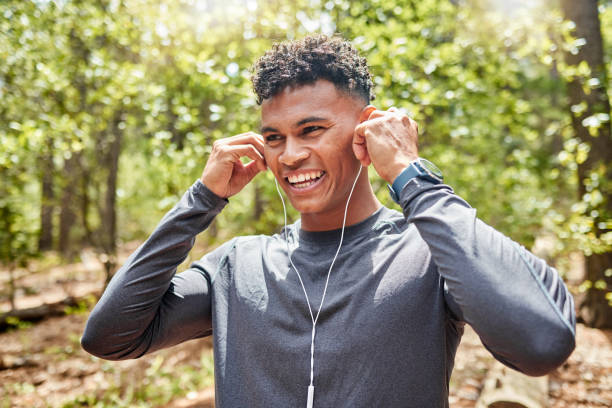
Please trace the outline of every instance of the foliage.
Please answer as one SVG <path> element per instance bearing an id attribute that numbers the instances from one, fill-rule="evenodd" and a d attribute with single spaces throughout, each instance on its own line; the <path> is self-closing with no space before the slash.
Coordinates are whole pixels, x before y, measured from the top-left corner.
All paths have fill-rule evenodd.
<path id="1" fill-rule="evenodd" d="M 94 295 L 89 295 L 83 299 L 79 300 L 75 306 L 66 306 L 64 309 L 66 315 L 77 314 L 84 314 L 89 313 L 95 304 L 96 304 L 97 300 Z"/>
<path id="2" fill-rule="evenodd" d="M 549 64 L 541 63 L 545 55 L 551 58 L 546 32 L 559 18 L 545 13 L 543 18 L 532 10 L 518 11 L 511 20 L 497 11 L 483 8 L 480 2 L 470 2 L 470 7 L 458 7 L 449 2 L 424 1 L 417 4 L 410 2 L 398 2 L 362 9 L 354 4 L 338 18 L 346 29 L 370 56 L 382 108 L 397 104 L 413 115 L 420 125 L 422 154 L 429 157 L 445 171 L 449 183 L 479 211 L 480 217 L 528 245 L 538 230 L 543 212 L 553 204 L 550 195 L 556 187 L 547 174 L 555 165 L 551 152 L 564 118 L 560 110 L 564 106 L 554 106 L 554 99 L 562 98 L 563 84 L 551 77 Z M 369 27 L 378 24 L 373 36 Z M 534 42 L 533 37 L 540 37 L 543 41 Z"/>
<path id="3" fill-rule="evenodd" d="M 163 1 L 155 0 L 7 0 L 1 3 L 0 68 L 0 261 L 5 264 L 19 256 L 26 259 L 36 252 L 35 240 L 40 224 L 42 157 L 52 155 L 56 197 L 69 185 L 78 185 L 77 201 L 82 213 L 72 227 L 72 234 L 83 239 L 92 231 L 94 244 L 100 244 L 104 225 L 111 145 L 121 137 L 117 197 L 120 240 L 143 239 L 202 171 L 213 140 L 258 128 L 258 109 L 250 89 L 249 68 L 256 58 L 275 41 L 300 37 L 312 32 L 338 33 L 353 41 L 370 61 L 378 96 L 375 102 L 381 109 L 396 106 L 410 113 L 420 125 L 422 154 L 437 163 L 457 192 L 479 210 L 479 217 L 528 246 L 544 228 L 560 237 L 558 250 L 607 251 L 612 237 L 593 239 L 593 219 L 588 201 L 598 200 L 602 179 L 593 173 L 590 196 L 576 197 L 576 164 L 588 156 L 588 148 L 572 137 L 564 82 L 572 75 L 589 75 L 585 68 L 564 66 L 562 50 L 580 46 L 580 39 L 572 39 L 555 6 L 548 3 L 513 9 L 495 9 L 489 1 L 406 0 L 358 2 L 345 0 L 301 0 L 296 2 L 244 0 L 217 2 L 198 0 Z M 204 237 L 217 242 L 234 235 L 276 232 L 282 223 L 282 209 L 271 174 L 261 174 L 227 207 Z M 610 9 L 600 6 L 610 71 Z M 371 171 L 371 178 L 381 201 L 392 207 L 383 182 Z M 71 158 L 77 159 L 73 175 L 60 172 Z M 291 209 L 290 221 L 298 215 Z"/>
<path id="4" fill-rule="evenodd" d="M 32 323 L 27 321 L 23 321 L 21 320 L 17 317 L 11 316 L 6 317 L 6 322 L 10 329 L 8 330 L 21 329 L 26 329 L 31 327 Z"/>

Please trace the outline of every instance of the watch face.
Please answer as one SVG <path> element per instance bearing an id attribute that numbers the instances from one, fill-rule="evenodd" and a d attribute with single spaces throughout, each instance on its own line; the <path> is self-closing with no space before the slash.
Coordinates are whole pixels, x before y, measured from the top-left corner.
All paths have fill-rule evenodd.
<path id="1" fill-rule="evenodd" d="M 443 175 L 440 169 L 430 161 L 421 158 L 418 163 L 425 169 L 433 175 L 438 178 L 441 179 L 443 178 Z"/>

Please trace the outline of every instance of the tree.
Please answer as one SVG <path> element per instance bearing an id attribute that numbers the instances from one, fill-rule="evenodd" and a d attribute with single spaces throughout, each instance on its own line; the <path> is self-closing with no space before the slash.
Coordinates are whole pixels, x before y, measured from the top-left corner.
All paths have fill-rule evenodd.
<path id="1" fill-rule="evenodd" d="M 52 249 L 53 245 L 53 215 L 55 207 L 54 179 L 53 146 L 53 142 L 51 137 L 47 137 L 44 144 L 44 150 L 39 159 L 40 164 L 41 196 L 40 230 L 38 242 L 38 250 L 43 251 Z"/>
<path id="2" fill-rule="evenodd" d="M 580 226 L 574 234 L 567 222 L 559 227 L 572 236 L 559 239 L 575 246 L 576 236 L 597 243 L 583 246 L 597 254 L 605 247 L 606 231 L 602 203 L 593 203 L 606 195 L 603 167 L 590 166 L 603 148 L 593 148 L 580 173 L 583 187 L 578 205 L 565 191 L 578 189 L 573 169 L 559 159 L 559 145 L 576 160 L 603 137 L 566 135 L 570 122 L 564 78 L 572 74 L 583 85 L 596 83 L 587 63 L 557 68 L 559 51 L 565 44 L 557 9 L 540 12 L 532 7 L 502 11 L 491 9 L 489 0 L 402 0 L 384 1 L 252 0 L 200 1 L 118 0 L 110 2 L 94 0 L 6 0 L 0 3 L 0 75 L 0 171 L 2 178 L 0 202 L 10 206 L 11 221 L 21 231 L 36 231 L 39 250 L 45 250 L 54 239 L 74 255 L 85 245 L 94 245 L 112 273 L 115 247 L 123 240 L 142 240 L 191 183 L 199 177 L 214 140 L 259 128 L 259 111 L 251 90 L 249 67 L 273 43 L 318 32 L 343 34 L 369 59 L 377 93 L 376 107 L 402 107 L 418 121 L 421 133 L 421 152 L 444 169 L 448 182 L 479 211 L 479 217 L 528 247 L 552 219 L 573 219 L 571 208 L 580 206 Z M 224 210 L 204 236 L 218 242 L 236 234 L 272 233 L 282 225 L 282 209 L 270 172 L 261 174 Z M 605 109 L 594 111 L 586 100 L 570 104 L 592 132 L 605 128 Z M 372 172 L 372 180 L 380 200 L 393 207 L 383 182 Z M 595 288 L 606 284 L 604 278 L 592 281 Z M 291 220 L 298 215 L 289 209 Z"/>
<path id="3" fill-rule="evenodd" d="M 566 54 L 567 65 L 576 68 L 568 83 L 568 92 L 572 124 L 576 138 L 588 147 L 588 155 L 583 159 L 578 161 L 578 195 L 581 202 L 580 212 L 590 219 L 588 223 L 596 241 L 593 249 L 586 254 L 585 260 L 586 280 L 591 283 L 579 307 L 581 318 L 590 326 L 601 328 L 612 328 L 612 308 L 609 303 L 612 299 L 612 250 L 608 244 L 598 242 L 611 234 L 612 228 L 610 221 L 612 214 L 612 139 L 610 121 L 610 104 L 607 91 L 608 81 L 604 58 L 604 51 L 597 0 L 561 0 L 564 17 L 572 22 L 572 34 L 577 42 Z"/>
<path id="4" fill-rule="evenodd" d="M 22 10 L 33 14 L 34 7 L 30 4 L 20 4 L 14 8 L 0 9 L 6 18 L 0 21 L 0 61 L 0 121 L 0 264 L 8 269 L 9 277 L 9 296 L 11 307 L 15 308 L 14 295 L 16 287 L 15 268 L 24 266 L 37 252 L 38 230 L 36 220 L 38 212 L 35 200 L 23 199 L 32 196 L 33 191 L 31 181 L 38 179 L 37 174 L 32 174 L 32 170 L 37 171 L 36 163 L 44 133 L 31 118 L 33 112 L 37 109 L 35 100 L 38 90 L 36 85 L 24 86 L 33 81 L 32 68 L 35 64 L 29 53 L 41 46 L 42 42 L 29 31 L 29 18 L 19 15 Z M 12 22 L 13 10 L 19 18 Z"/>

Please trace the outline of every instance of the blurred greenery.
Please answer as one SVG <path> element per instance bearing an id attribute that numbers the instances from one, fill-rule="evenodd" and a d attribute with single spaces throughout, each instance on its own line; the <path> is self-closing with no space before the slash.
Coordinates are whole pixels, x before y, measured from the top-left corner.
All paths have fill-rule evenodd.
<path id="1" fill-rule="evenodd" d="M 456 191 L 478 209 L 481 218 L 528 247 L 543 230 L 557 235 L 557 252 L 579 249 L 586 253 L 610 249 L 611 233 L 596 237 L 591 208 L 605 198 L 599 191 L 606 180 L 601 171 L 592 173 L 589 197 L 577 197 L 576 166 L 588 156 L 589 146 L 573 137 L 565 88 L 566 78 L 589 75 L 588 65 L 566 66 L 562 53 L 583 44 L 569 35 L 572 23 L 564 22 L 555 3 L 516 3 L 517 8 L 486 0 L 454 1 L 440 0 L 371 2 L 303 0 L 297 2 L 240 0 L 220 2 L 201 0 L 162 1 L 158 0 L 4 0 L 0 6 L 0 170 L 0 260 L 6 264 L 27 260 L 38 252 L 37 241 L 42 232 L 40 209 L 43 204 L 52 210 L 51 236 L 55 244 L 66 234 L 72 246 L 95 245 L 109 252 L 108 240 L 143 240 L 160 218 L 200 174 L 214 140 L 257 128 L 259 114 L 249 80 L 251 63 L 274 42 L 304 36 L 311 32 L 338 33 L 353 41 L 370 61 L 380 109 L 396 106 L 410 113 L 420 125 L 422 154 L 439 165 Z M 206 235 L 212 243 L 237 234 L 266 233 L 277 230 L 283 219 L 270 174 L 263 174 L 235 198 Z M 604 39 L 612 36 L 611 11 L 604 1 L 600 7 Z M 116 144 L 120 146 L 115 191 L 110 191 L 112 178 L 112 146 Z M 381 201 L 392 206 L 381 179 L 370 172 Z M 58 226 L 58 214 L 71 209 L 74 215 L 67 231 Z M 116 235 L 104 234 L 114 209 L 118 212 Z M 50 175 L 51 195 L 42 197 L 41 179 Z M 594 128 L 610 119 L 602 113 L 588 122 Z M 611 41 L 606 42 L 608 71 Z"/>

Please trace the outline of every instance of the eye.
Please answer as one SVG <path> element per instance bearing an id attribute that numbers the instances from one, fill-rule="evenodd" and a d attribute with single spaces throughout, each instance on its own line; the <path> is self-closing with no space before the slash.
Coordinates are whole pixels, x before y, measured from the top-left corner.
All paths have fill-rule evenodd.
<path id="1" fill-rule="evenodd" d="M 305 134 L 311 133 L 325 128 L 321 127 L 322 126 L 307 126 L 309 127 L 305 127 L 302 132 Z"/>
<path id="2" fill-rule="evenodd" d="M 264 135 L 265 142 L 268 143 L 272 143 L 280 141 L 282 139 L 281 135 L 277 134 L 270 134 L 265 136 Z"/>

